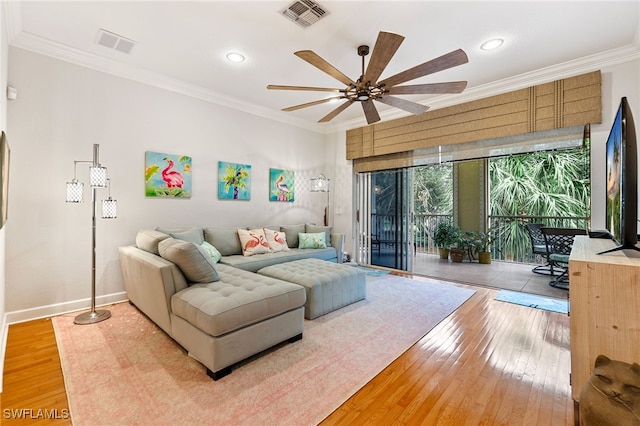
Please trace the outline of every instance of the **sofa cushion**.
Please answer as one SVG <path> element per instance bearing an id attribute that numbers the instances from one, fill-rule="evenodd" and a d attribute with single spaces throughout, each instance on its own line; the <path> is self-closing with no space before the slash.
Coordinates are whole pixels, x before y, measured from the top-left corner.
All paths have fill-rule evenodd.
<path id="1" fill-rule="evenodd" d="M 310 233 L 317 233 L 322 232 L 326 233 L 325 240 L 327 246 L 331 246 L 331 237 L 332 227 L 330 226 L 321 226 L 307 223 L 305 226 L 305 231 L 303 232 Z"/>
<path id="2" fill-rule="evenodd" d="M 302 232 L 306 232 L 305 225 L 301 224 L 302 225 L 293 225 L 281 226 L 281 231 L 285 232 L 287 244 L 289 248 L 297 248 L 299 244 L 298 239 L 298 234 Z"/>
<path id="3" fill-rule="evenodd" d="M 170 237 L 169 235 L 159 231 L 148 229 L 138 231 L 136 238 L 136 246 L 141 249 L 148 252 L 158 255 L 159 253 L 158 248 L 158 244 L 163 240 Z"/>
<path id="4" fill-rule="evenodd" d="M 299 233 L 299 249 L 318 249 L 327 247 L 326 242 L 326 235 L 323 231 L 318 233 Z"/>
<path id="5" fill-rule="evenodd" d="M 210 256 L 211 256 L 215 263 L 219 262 L 222 256 L 218 250 L 212 245 L 206 241 L 205 242 L 204 240 L 200 246 L 205 249 Z"/>
<path id="6" fill-rule="evenodd" d="M 290 249 L 288 246 L 285 233 L 278 230 L 268 229 L 270 228 L 264 228 L 264 233 L 271 252 L 289 251 Z"/>
<path id="7" fill-rule="evenodd" d="M 267 253 L 270 251 L 264 232 L 262 228 L 248 230 L 242 229 L 237 230 L 239 238 L 241 243 L 243 255 L 248 256 Z"/>
<path id="8" fill-rule="evenodd" d="M 264 267 L 291 261 L 300 259 L 313 258 L 329 261 L 336 262 L 336 250 L 332 247 L 322 249 L 313 249 L 315 250 L 293 248 L 289 251 L 285 251 L 273 253 L 273 252 L 248 257 L 241 255 L 223 256 L 219 265 L 225 265 L 232 266 L 238 269 L 255 272 Z"/>
<path id="9" fill-rule="evenodd" d="M 218 228 L 205 228 L 204 231 L 205 240 L 211 244 L 224 256 L 242 254 L 242 248 L 238 234 L 237 228 L 230 228 L 226 229 Z"/>
<path id="10" fill-rule="evenodd" d="M 203 236 L 203 232 L 202 228 L 195 227 L 185 231 L 175 232 L 170 232 L 169 235 L 174 238 L 177 239 L 194 243 L 194 244 L 201 245 L 204 240 Z"/>
<path id="11" fill-rule="evenodd" d="M 179 316 L 210 336 L 219 336 L 278 315 L 304 305 L 306 298 L 306 291 L 302 286 L 240 270 L 224 265 L 219 265 L 220 281 L 207 284 L 196 284 L 175 294 L 171 299 L 172 314 Z"/>
<path id="12" fill-rule="evenodd" d="M 160 242 L 158 246 L 160 256 L 176 264 L 190 282 L 199 283 L 207 283 L 220 280 L 214 261 L 206 250 L 200 246 L 190 242 L 179 240 L 169 237 Z"/>

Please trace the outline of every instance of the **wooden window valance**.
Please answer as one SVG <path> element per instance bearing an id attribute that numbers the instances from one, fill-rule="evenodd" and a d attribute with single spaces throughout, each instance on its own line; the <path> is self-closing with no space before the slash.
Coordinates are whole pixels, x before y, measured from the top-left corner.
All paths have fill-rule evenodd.
<path id="1" fill-rule="evenodd" d="M 401 160 L 412 156 L 412 152 L 441 146 L 500 138 L 578 126 L 590 123 L 602 123 L 601 92 L 601 71 L 564 79 L 462 104 L 426 112 L 419 116 L 412 116 L 371 125 L 347 131 L 346 140 L 346 158 L 353 161 L 356 166 L 364 160 L 370 164 L 373 160 L 381 160 L 388 165 L 393 165 L 394 159 Z"/>

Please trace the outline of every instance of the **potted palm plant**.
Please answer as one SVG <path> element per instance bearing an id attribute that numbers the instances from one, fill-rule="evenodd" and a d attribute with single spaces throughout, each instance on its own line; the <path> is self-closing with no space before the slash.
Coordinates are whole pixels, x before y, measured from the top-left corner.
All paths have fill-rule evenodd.
<path id="1" fill-rule="evenodd" d="M 449 256 L 449 250 L 451 246 L 455 243 L 459 235 L 459 231 L 456 226 L 448 222 L 440 222 L 436 227 L 434 234 L 434 244 L 438 247 L 439 251 L 440 259 L 447 259 Z"/>
<path id="2" fill-rule="evenodd" d="M 478 254 L 479 263 L 484 264 L 491 264 L 491 257 L 490 246 L 496 238 L 494 234 L 491 230 L 487 230 L 487 232 L 483 232 L 477 233 L 476 247 Z"/>

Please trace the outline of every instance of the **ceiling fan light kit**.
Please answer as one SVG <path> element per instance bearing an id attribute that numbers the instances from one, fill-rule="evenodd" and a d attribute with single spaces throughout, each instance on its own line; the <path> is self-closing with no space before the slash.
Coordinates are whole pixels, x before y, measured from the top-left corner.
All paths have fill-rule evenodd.
<path id="1" fill-rule="evenodd" d="M 327 98 L 282 109 L 285 111 L 292 111 L 341 99 L 346 101 L 318 121 L 328 122 L 355 102 L 360 102 L 368 125 L 381 120 L 373 101 L 377 101 L 406 111 L 416 115 L 424 113 L 430 107 L 390 95 L 419 94 L 437 94 L 460 93 L 466 88 L 467 81 L 397 86 L 403 83 L 469 62 L 465 52 L 459 49 L 411 68 L 380 81 L 377 81 L 404 39 L 401 35 L 380 31 L 368 65 L 365 69 L 365 58 L 369 53 L 369 46 L 363 44 L 357 48 L 358 55 L 362 57 L 362 74 L 355 82 L 312 51 L 308 50 L 299 51 L 294 54 L 344 84 L 345 89 L 298 86 L 268 85 L 267 89 L 282 90 L 320 91 L 342 93 L 337 97 Z"/>

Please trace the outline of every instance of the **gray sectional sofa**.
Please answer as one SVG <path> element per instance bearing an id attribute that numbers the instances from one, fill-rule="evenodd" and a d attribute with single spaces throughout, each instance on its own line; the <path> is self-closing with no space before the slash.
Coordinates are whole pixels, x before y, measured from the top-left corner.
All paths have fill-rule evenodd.
<path id="1" fill-rule="evenodd" d="M 244 255 L 237 229 L 205 228 L 159 228 L 139 231 L 136 237 L 136 244 L 119 248 L 119 255 L 124 284 L 130 301 L 207 368 L 207 374 L 216 380 L 230 373 L 233 365 L 268 348 L 285 341 L 294 341 L 302 337 L 304 321 L 305 288 L 300 285 L 255 273 L 265 267 L 296 260 L 312 258 L 335 262 L 342 257 L 344 235 L 330 232 L 332 228 L 303 224 L 288 226 L 270 226 L 266 228 L 285 233 L 287 250 L 262 254 Z M 318 235 L 324 233 L 328 246 L 323 248 L 298 248 L 298 236 L 302 234 Z M 215 256 L 210 250 L 211 245 L 215 248 Z"/>

